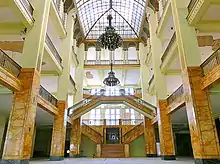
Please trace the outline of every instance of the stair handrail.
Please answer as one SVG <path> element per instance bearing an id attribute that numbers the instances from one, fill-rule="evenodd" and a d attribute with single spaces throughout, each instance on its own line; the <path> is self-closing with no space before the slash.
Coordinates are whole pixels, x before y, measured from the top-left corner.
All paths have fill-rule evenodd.
<path id="1" fill-rule="evenodd" d="M 130 95 L 126 96 L 124 94 L 125 97 L 136 102 L 137 103 L 146 107 L 151 110 L 156 114 L 157 114 L 157 110 L 156 109 L 158 108 L 153 105 L 149 103 L 138 97 L 134 95 Z M 134 98 L 131 98 L 132 97 Z"/>
<path id="2" fill-rule="evenodd" d="M 103 141 L 103 136 L 98 132 L 92 128 L 88 125 L 82 122 L 82 125 L 90 129 L 98 135 L 101 139 L 101 144 Z"/>
<path id="3" fill-rule="evenodd" d="M 87 104 L 93 100 L 97 99 L 101 96 L 103 95 L 99 93 L 101 92 L 98 92 L 93 95 L 91 95 L 88 97 L 75 104 L 67 109 L 67 115 L 70 116 L 71 112 L 70 114 L 70 110 L 73 110 L 72 113 L 77 109 L 80 107 L 87 105 Z"/>
<path id="4" fill-rule="evenodd" d="M 144 122 L 141 122 L 141 123 L 135 126 L 128 131 L 124 134 L 122 135 L 123 143 L 125 142 L 126 137 L 130 132 L 131 134 L 131 130 L 132 131 L 144 125 Z M 132 134 L 132 135 L 133 135 L 134 134 Z"/>

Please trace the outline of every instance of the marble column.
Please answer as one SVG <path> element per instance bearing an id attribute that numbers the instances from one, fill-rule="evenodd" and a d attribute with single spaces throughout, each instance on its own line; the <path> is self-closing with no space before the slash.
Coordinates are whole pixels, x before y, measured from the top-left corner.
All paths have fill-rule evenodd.
<path id="1" fill-rule="evenodd" d="M 101 144 L 97 144 L 96 147 L 96 157 L 100 158 L 101 156 Z"/>
<path id="2" fill-rule="evenodd" d="M 80 153 L 80 147 L 81 139 L 80 118 L 76 119 L 73 122 L 71 131 L 70 146 L 70 157 L 79 157 Z"/>
<path id="3" fill-rule="evenodd" d="M 152 12 L 149 18 L 150 36 L 150 40 L 152 48 L 153 72 L 154 70 L 155 85 L 156 95 L 158 103 L 157 115 L 158 121 L 159 134 L 160 138 L 160 142 L 161 156 L 163 160 L 175 160 L 175 153 L 172 128 L 172 123 L 169 115 L 166 114 L 166 112 L 168 104 L 166 100 L 167 98 L 167 90 L 166 77 L 161 71 L 160 66 L 161 60 L 161 56 L 163 52 L 162 49 L 162 45 L 161 38 L 156 34 L 157 24 L 157 17 L 156 13 Z"/>
<path id="4" fill-rule="evenodd" d="M 34 69 L 29 68 L 25 69 L 22 69 L 19 78 L 23 84 L 22 90 L 14 93 L 12 110 L 11 110 L 6 138 L 4 148 L 3 154 L 2 158 L 4 163 L 14 163 L 18 164 L 29 163 L 30 156 L 31 156 L 33 136 L 34 136 L 34 130 L 36 113 L 37 103 L 37 97 L 39 92 L 40 82 L 40 74 Z"/>
<path id="5" fill-rule="evenodd" d="M 159 100 L 159 109 L 157 113 L 158 117 L 158 123 L 159 133 L 160 143 L 161 155 L 162 159 L 167 160 L 175 160 L 175 154 L 174 141 L 173 137 L 172 124 L 170 116 L 171 115 L 167 115 L 166 111 L 167 111 L 168 104 L 167 100 Z"/>
<path id="6" fill-rule="evenodd" d="M 182 75 L 183 85 L 185 95 L 186 103 L 186 108 L 191 139 L 192 146 L 195 162 L 197 164 L 216 163 L 220 163 L 220 155 L 219 142 L 216 128 L 214 120 L 208 91 L 201 89 L 201 84 L 203 73 L 200 67 L 201 60 L 201 56 L 198 45 L 197 35 L 194 27 L 190 26 L 189 25 L 185 17 L 188 15 L 188 3 L 184 1 L 178 0 L 171 0 L 171 4 L 174 21 L 176 32 L 176 39 L 178 47 L 180 64 L 181 64 Z"/>
<path id="7" fill-rule="evenodd" d="M 125 158 L 129 158 L 130 156 L 130 145 L 128 144 L 124 144 L 124 148 Z"/>
<path id="8" fill-rule="evenodd" d="M 150 119 L 146 117 L 144 119 L 144 131 L 145 147 L 145 153 L 147 157 L 156 157 L 157 155 L 156 147 L 156 143 L 155 132 L 154 125 L 151 124 L 151 119 Z"/>
<path id="9" fill-rule="evenodd" d="M 65 143 L 66 133 L 66 124 L 65 113 L 65 109 L 66 109 L 68 105 L 67 105 L 66 101 L 61 101 L 61 100 L 57 102 L 57 106 L 58 106 L 59 113 L 54 119 L 53 127 L 52 138 L 51 147 L 50 156 L 50 160 L 52 161 L 56 161 L 63 160 L 64 158 Z"/>

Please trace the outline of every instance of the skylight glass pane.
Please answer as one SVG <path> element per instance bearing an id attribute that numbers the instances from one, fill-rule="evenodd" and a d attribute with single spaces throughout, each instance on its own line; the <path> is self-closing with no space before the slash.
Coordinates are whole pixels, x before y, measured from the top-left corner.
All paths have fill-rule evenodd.
<path id="1" fill-rule="evenodd" d="M 146 3 L 146 1 L 142 0 L 112 0 L 112 7 L 110 10 L 110 5 L 109 0 L 76 0 L 78 12 L 84 33 L 87 39 L 97 39 L 104 31 L 106 26 L 108 26 L 107 15 L 111 14 L 113 17 L 112 24 L 115 28 L 117 32 L 118 33 L 124 38 L 133 38 L 138 37 L 140 30 L 143 17 Z"/>

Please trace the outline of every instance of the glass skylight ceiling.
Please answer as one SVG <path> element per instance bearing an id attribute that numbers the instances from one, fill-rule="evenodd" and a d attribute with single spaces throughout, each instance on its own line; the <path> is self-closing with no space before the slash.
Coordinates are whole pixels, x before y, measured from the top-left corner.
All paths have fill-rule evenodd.
<path id="1" fill-rule="evenodd" d="M 107 17 L 110 13 L 113 16 L 112 25 L 116 30 L 118 34 L 119 34 L 124 38 L 137 38 L 139 34 L 143 16 L 145 10 L 146 0 L 112 0 L 112 8 L 110 8 L 110 0 L 76 0 L 76 1 L 78 12 L 84 33 L 86 39 L 96 39 L 105 31 L 105 27 L 108 26 L 108 22 Z"/>

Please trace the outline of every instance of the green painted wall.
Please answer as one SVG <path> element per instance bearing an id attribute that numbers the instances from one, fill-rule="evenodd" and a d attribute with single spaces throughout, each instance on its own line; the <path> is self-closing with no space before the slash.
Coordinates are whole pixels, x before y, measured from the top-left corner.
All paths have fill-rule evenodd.
<path id="1" fill-rule="evenodd" d="M 3 115 L 0 115 L 0 159 L 2 156 L 4 145 L 4 141 L 5 137 L 4 137 L 6 132 L 5 125 L 6 127 L 7 117 Z"/>
<path id="2" fill-rule="evenodd" d="M 96 143 L 95 143 L 90 139 L 86 136 L 82 134 L 81 138 L 81 142 L 80 149 L 82 153 L 81 155 L 84 156 L 89 157 L 93 157 L 93 154 L 96 154 Z"/>
<path id="3" fill-rule="evenodd" d="M 130 157 L 145 157 L 145 144 L 144 135 L 142 135 L 136 139 L 131 143 L 130 144 Z"/>

